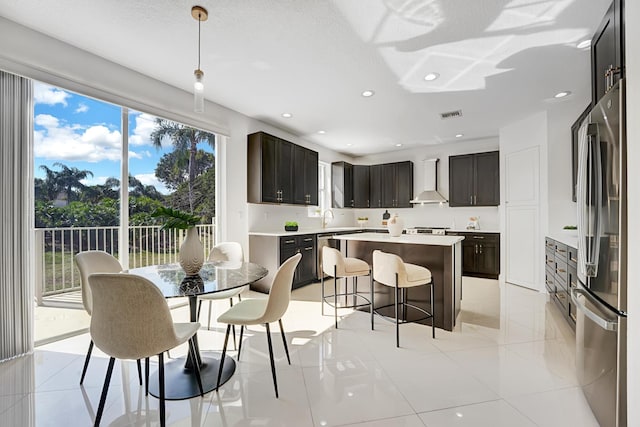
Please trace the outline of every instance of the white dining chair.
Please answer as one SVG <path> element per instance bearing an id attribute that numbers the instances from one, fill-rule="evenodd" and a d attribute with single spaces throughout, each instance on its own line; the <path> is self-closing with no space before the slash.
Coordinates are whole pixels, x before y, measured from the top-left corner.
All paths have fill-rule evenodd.
<path id="1" fill-rule="evenodd" d="M 98 427 L 103 413 L 115 359 L 134 360 L 146 359 L 157 354 L 159 362 L 160 425 L 165 427 L 165 385 L 163 352 L 189 341 L 189 352 L 194 361 L 199 359 L 192 341 L 200 326 L 198 322 L 186 323 L 174 323 L 167 303 L 161 291 L 150 281 L 142 277 L 130 274 L 94 273 L 88 279 L 93 298 L 90 331 L 92 339 L 96 346 L 110 358 L 94 425 Z M 196 378 L 201 396 L 204 396 L 198 363 L 194 363 Z"/>
<path id="2" fill-rule="evenodd" d="M 434 286 L 430 270 L 424 267 L 403 262 L 402 258 L 394 254 L 382 252 L 376 249 L 373 253 L 373 280 L 378 283 L 394 288 L 394 295 L 396 338 L 396 347 L 399 347 L 399 307 L 401 307 L 406 314 L 406 308 L 409 307 L 421 312 L 426 315 L 422 320 L 431 319 L 432 333 L 432 337 L 435 338 L 434 295 Z M 427 285 L 430 287 L 430 312 L 406 302 L 406 288 Z M 407 322 L 404 318 L 402 324 Z"/>
<path id="3" fill-rule="evenodd" d="M 88 282 L 89 275 L 96 273 L 118 273 L 122 271 L 122 267 L 119 261 L 112 255 L 104 251 L 93 250 L 81 252 L 75 255 L 76 264 L 80 273 L 80 278 L 82 301 L 85 310 L 91 317 L 92 311 L 92 297 L 90 288 Z M 86 356 L 81 376 L 80 383 L 82 385 L 86 374 L 94 344 L 93 340 L 91 340 L 89 346 Z M 142 373 L 140 360 L 137 361 L 139 382 L 142 386 Z"/>
<path id="4" fill-rule="evenodd" d="M 219 390 L 231 325 L 241 325 L 237 359 L 239 362 L 242 345 L 242 339 L 245 326 L 265 324 L 273 380 L 276 397 L 279 398 L 277 383 L 275 365 L 269 324 L 278 321 L 286 355 L 289 365 L 291 363 L 284 331 L 281 319 L 289 306 L 294 275 L 297 266 L 302 256 L 298 253 L 285 261 L 275 273 L 268 297 L 260 299 L 246 299 L 236 304 L 224 313 L 218 317 L 218 322 L 227 324 L 226 332 L 217 381 L 217 389 Z"/>

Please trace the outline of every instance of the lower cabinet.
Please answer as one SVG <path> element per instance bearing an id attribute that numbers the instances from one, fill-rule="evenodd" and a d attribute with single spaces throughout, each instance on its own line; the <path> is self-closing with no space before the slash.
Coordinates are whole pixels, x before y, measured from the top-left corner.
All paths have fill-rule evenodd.
<path id="1" fill-rule="evenodd" d="M 465 238 L 462 242 L 462 263 L 463 275 L 467 276 L 485 278 L 498 279 L 500 271 L 500 237 L 499 233 L 450 232 L 446 235 L 455 235 L 464 236 Z"/>
<path id="2" fill-rule="evenodd" d="M 576 310 L 571 298 L 571 290 L 576 287 L 577 281 L 577 249 L 546 236 L 545 241 L 545 286 L 550 295 L 551 299 L 572 328 L 575 329 L 576 317 Z"/>
<path id="3" fill-rule="evenodd" d="M 252 284 L 250 289 L 268 294 L 274 276 L 280 265 L 289 258 L 297 253 L 301 253 L 302 257 L 297 267 L 294 275 L 293 284 L 294 289 L 310 283 L 316 280 L 316 235 L 312 234 L 286 236 L 251 235 L 249 241 L 250 250 L 249 261 L 262 265 L 269 270 L 268 276 Z"/>

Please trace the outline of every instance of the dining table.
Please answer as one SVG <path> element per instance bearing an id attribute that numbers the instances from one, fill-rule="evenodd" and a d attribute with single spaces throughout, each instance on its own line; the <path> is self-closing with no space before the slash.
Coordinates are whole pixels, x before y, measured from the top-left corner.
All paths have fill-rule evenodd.
<path id="1" fill-rule="evenodd" d="M 190 322 L 198 322 L 198 296 L 215 293 L 248 285 L 268 275 L 267 269 L 257 264 L 248 262 L 216 261 L 206 261 L 197 275 L 188 276 L 179 264 L 162 264 L 130 269 L 129 273 L 144 277 L 156 285 L 166 298 L 188 297 L 190 312 Z M 165 399 L 170 400 L 181 400 L 199 396 L 200 392 L 197 382 L 195 364 L 199 366 L 204 394 L 217 389 L 217 379 L 221 356 L 219 351 L 200 351 L 196 334 L 193 341 L 195 360 L 188 351 L 186 356 L 171 359 L 165 365 Z M 226 355 L 220 385 L 228 381 L 235 371 L 235 361 Z M 149 392 L 154 396 L 159 397 L 158 375 L 151 375 L 149 381 Z"/>

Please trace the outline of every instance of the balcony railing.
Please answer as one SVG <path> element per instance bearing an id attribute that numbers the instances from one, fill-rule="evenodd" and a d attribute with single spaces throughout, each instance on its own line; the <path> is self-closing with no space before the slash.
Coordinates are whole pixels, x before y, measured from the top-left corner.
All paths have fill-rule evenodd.
<path id="1" fill-rule="evenodd" d="M 35 275 L 37 304 L 41 305 L 45 297 L 58 294 L 80 290 L 80 276 L 74 261 L 75 254 L 89 250 L 102 250 L 118 257 L 119 239 L 119 227 L 115 226 L 89 227 L 43 228 L 35 229 L 36 255 L 36 270 Z M 129 269 L 143 266 L 178 262 L 177 253 L 186 234 L 185 230 L 160 230 L 160 226 L 129 226 Z M 215 223 L 196 226 L 205 250 L 205 260 L 215 243 Z"/>

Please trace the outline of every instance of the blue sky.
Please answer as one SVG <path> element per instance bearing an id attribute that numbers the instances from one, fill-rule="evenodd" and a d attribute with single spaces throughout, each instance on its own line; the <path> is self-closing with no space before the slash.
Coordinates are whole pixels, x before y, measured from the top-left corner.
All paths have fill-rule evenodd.
<path id="1" fill-rule="evenodd" d="M 109 177 L 120 178 L 121 126 L 121 107 L 36 82 L 34 89 L 34 137 L 35 177 L 44 179 L 44 172 L 39 166 L 44 165 L 55 170 L 54 163 L 61 162 L 68 166 L 93 172 L 94 176 L 86 180 L 85 185 L 102 184 Z M 152 144 L 149 137 L 155 126 L 155 117 L 148 114 L 129 111 L 129 173 L 147 185 L 154 185 L 160 192 L 167 193 L 166 189 L 155 177 L 154 171 L 157 163 L 162 155 L 172 150 L 171 144 L 168 140 L 159 151 Z M 198 148 L 213 151 L 205 144 L 201 144 Z"/>

